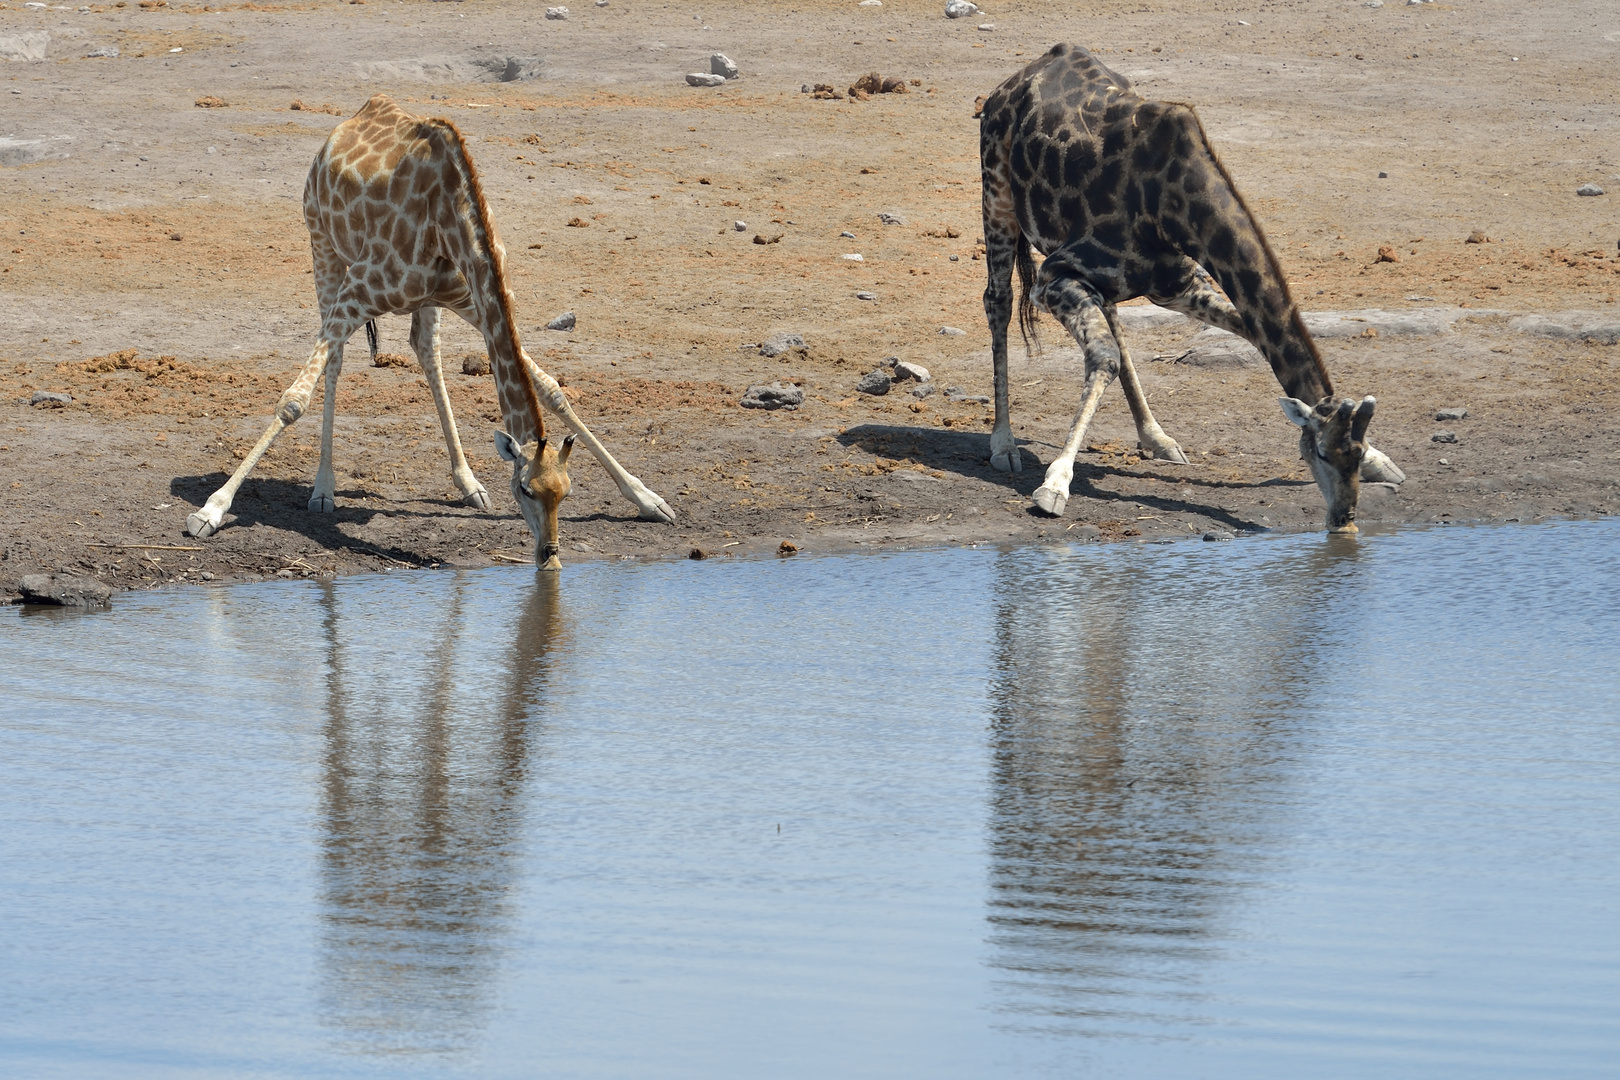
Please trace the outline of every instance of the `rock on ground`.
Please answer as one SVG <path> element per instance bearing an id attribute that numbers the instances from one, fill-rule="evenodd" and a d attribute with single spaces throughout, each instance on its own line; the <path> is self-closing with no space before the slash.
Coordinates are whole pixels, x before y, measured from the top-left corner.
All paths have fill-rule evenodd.
<path id="1" fill-rule="evenodd" d="M 576 325 L 576 314 L 572 311 L 566 311 L 556 317 L 547 324 L 545 329 L 559 331 L 569 331 L 574 329 Z"/>
<path id="2" fill-rule="evenodd" d="M 1468 416 L 1468 409 L 1461 407 L 1450 407 L 1437 410 L 1435 420 L 1440 422 L 1457 421 L 1464 419 Z"/>
<path id="3" fill-rule="evenodd" d="M 689 73 L 686 77 L 686 82 L 690 85 L 696 87 L 712 87 L 722 85 L 727 81 L 725 76 L 709 73 Z"/>
<path id="4" fill-rule="evenodd" d="M 978 13 L 980 9 L 976 5 L 968 0 L 948 0 L 943 9 L 945 16 L 950 19 L 956 19 L 966 17 Z"/>
<path id="5" fill-rule="evenodd" d="M 929 370 L 925 367 L 909 362 L 897 360 L 893 365 L 893 377 L 894 381 L 913 380 L 920 382 L 928 382 L 931 378 Z"/>
<path id="6" fill-rule="evenodd" d="M 737 65 L 725 55 L 720 53 L 715 53 L 710 56 L 710 70 L 712 74 L 717 74 L 728 80 L 739 78 L 739 70 Z"/>
<path id="7" fill-rule="evenodd" d="M 94 579 L 67 575 L 45 574 L 25 575 L 17 584 L 24 604 L 29 604 L 92 608 L 108 606 L 112 591 L 108 586 Z"/>
<path id="8" fill-rule="evenodd" d="M 1182 353 L 1172 358 L 1174 362 L 1183 363 L 1202 368 L 1253 368 L 1267 366 L 1264 358 L 1252 344 L 1239 336 L 1215 327 L 1208 327 L 1194 336 L 1187 349 Z"/>
<path id="9" fill-rule="evenodd" d="M 795 385 L 775 382 L 768 384 L 758 384 L 748 387 L 739 402 L 743 408 L 773 410 L 781 409 L 796 410 L 803 404 L 804 394 L 803 389 Z"/>
<path id="10" fill-rule="evenodd" d="M 1611 345 L 1620 343 L 1620 317 L 1608 313 L 1574 311 L 1555 315 L 1526 315 L 1511 319 L 1508 325 L 1510 329 L 1522 333 L 1561 340 L 1579 340 Z"/>
<path id="11" fill-rule="evenodd" d="M 861 378 L 856 387 L 859 393 L 877 396 L 882 396 L 887 394 L 891 388 L 893 380 L 887 372 L 881 370 L 877 370 L 869 373 Z"/>
<path id="12" fill-rule="evenodd" d="M 761 354 L 767 357 L 777 357 L 795 348 L 802 349 L 807 348 L 803 335 L 787 333 L 778 333 L 770 336 L 761 344 L 760 349 Z"/>
<path id="13" fill-rule="evenodd" d="M 570 13 L 568 8 L 564 6 L 546 8 L 545 18 L 549 20 L 564 20 L 568 19 Z"/>

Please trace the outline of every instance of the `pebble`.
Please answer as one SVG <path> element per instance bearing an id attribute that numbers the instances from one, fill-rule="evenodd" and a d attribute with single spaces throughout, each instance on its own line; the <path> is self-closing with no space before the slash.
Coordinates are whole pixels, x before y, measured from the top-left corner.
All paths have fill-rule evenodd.
<path id="1" fill-rule="evenodd" d="M 1576 189 L 1576 194 L 1582 196 L 1600 196 L 1605 194 L 1605 189 L 1594 183 L 1586 183 Z"/>
<path id="2" fill-rule="evenodd" d="M 1204 533 L 1202 539 L 1209 542 L 1220 541 L 1229 541 L 1234 539 L 1234 534 L 1226 531 L 1218 530 L 1211 530 Z"/>
<path id="3" fill-rule="evenodd" d="M 215 577 L 213 573 L 208 571 L 203 571 L 199 576 L 204 581 L 213 581 Z"/>
<path id="4" fill-rule="evenodd" d="M 841 238 L 847 238 L 852 239 L 856 238 L 855 233 L 848 231 L 843 231 L 839 234 Z"/>
<path id="5" fill-rule="evenodd" d="M 982 23 L 977 26 L 977 29 L 982 32 L 993 32 L 995 29 L 995 24 L 991 23 Z"/>
<path id="6" fill-rule="evenodd" d="M 847 253 L 841 256 L 845 260 L 859 262 L 864 261 L 863 255 L 859 253 Z"/>
<path id="7" fill-rule="evenodd" d="M 47 4 L 35 0 L 31 0 L 31 2 L 25 3 L 24 8 L 32 10 L 46 10 Z"/>
<path id="8" fill-rule="evenodd" d="M 960 328 L 946 325 L 947 326 L 941 326 L 938 332 L 940 335 L 951 336 L 965 336 L 966 331 Z"/>
<path id="9" fill-rule="evenodd" d="M 736 220 L 733 223 L 733 227 L 734 231 L 741 232 L 746 231 L 747 227 L 746 221 Z"/>
<path id="10" fill-rule="evenodd" d="M 545 18 L 549 20 L 567 20 L 569 16 L 569 9 L 564 6 L 546 8 Z"/>
<path id="11" fill-rule="evenodd" d="M 1384 0 L 1366 0 L 1364 7 L 1365 6 L 1369 8 L 1380 8 L 1384 6 Z"/>
<path id="12" fill-rule="evenodd" d="M 868 291 L 858 291 L 853 294 L 856 299 L 866 301 L 877 301 L 876 295 Z"/>
<path id="13" fill-rule="evenodd" d="M 610 0 L 595 0 L 595 6 L 600 8 L 608 6 Z"/>
<path id="14" fill-rule="evenodd" d="M 1450 407 L 1439 409 L 1435 415 L 1435 420 L 1444 422 L 1449 421 L 1458 421 L 1464 419 L 1468 416 L 1468 410 L 1463 407 Z"/>
<path id="15" fill-rule="evenodd" d="M 32 406 L 42 406 L 48 408 L 61 408 L 71 403 L 73 399 L 70 394 L 45 391 L 35 391 L 27 403 Z"/>
<path id="16" fill-rule="evenodd" d="M 85 54 L 86 58 L 117 58 L 120 54 L 119 49 L 115 46 L 107 46 L 95 49 Z"/>
<path id="17" fill-rule="evenodd" d="M 1434 433 L 1431 437 L 1431 441 L 1435 443 L 1450 444 L 1454 444 L 1458 442 L 1457 436 L 1452 431 L 1442 430 Z"/>
<path id="18" fill-rule="evenodd" d="M 950 254 L 948 258 L 953 262 L 959 261 L 959 256 L 955 254 Z"/>
<path id="19" fill-rule="evenodd" d="M 722 85 L 726 82 L 725 76 L 708 73 L 688 73 L 685 78 L 688 85 L 696 87 L 712 87 Z"/>
<path id="20" fill-rule="evenodd" d="M 761 354 L 767 357 L 775 357 L 783 354 L 794 348 L 807 348 L 806 343 L 802 335 L 783 332 L 771 335 L 759 347 Z"/>
<path id="21" fill-rule="evenodd" d="M 948 0 L 944 6 L 944 13 L 948 19 L 957 19 L 978 13 L 979 9 L 977 5 L 967 0 Z"/>
<path id="22" fill-rule="evenodd" d="M 802 388 L 792 384 L 784 384 L 778 381 L 768 384 L 758 384 L 750 386 L 741 397 L 740 404 L 743 408 L 771 410 L 785 409 L 791 411 L 797 410 L 805 400 Z"/>
<path id="23" fill-rule="evenodd" d="M 893 380 L 887 372 L 880 370 L 875 370 L 862 377 L 856 387 L 857 392 L 877 396 L 882 396 L 887 394 L 891 388 Z"/>
<path id="24" fill-rule="evenodd" d="M 910 389 L 910 394 L 919 399 L 924 399 L 930 396 L 936 392 L 936 386 L 931 382 L 924 382 L 919 385 Z"/>
<path id="25" fill-rule="evenodd" d="M 878 216 L 881 223 L 886 226 L 901 225 L 907 224 L 905 219 L 899 212 L 881 212 Z"/>
<path id="26" fill-rule="evenodd" d="M 22 577 L 17 586 L 24 604 L 91 608 L 108 606 L 112 593 L 110 587 L 94 579 L 68 575 L 34 574 Z"/>
<path id="27" fill-rule="evenodd" d="M 715 53 L 710 56 L 710 72 L 722 76 L 726 79 L 735 79 L 739 77 L 739 70 L 736 64 L 722 53 Z"/>
<path id="28" fill-rule="evenodd" d="M 869 7 L 882 7 L 882 0 L 861 0 L 858 6 Z"/>
<path id="29" fill-rule="evenodd" d="M 895 381 L 912 380 L 920 382 L 928 382 L 931 377 L 929 370 L 923 366 L 904 361 L 897 361 L 892 365 Z"/>
<path id="30" fill-rule="evenodd" d="M 981 395 L 968 395 L 959 387 L 954 386 L 945 388 L 944 395 L 947 400 L 958 402 L 970 402 L 982 404 L 990 404 L 992 398 Z"/>
<path id="31" fill-rule="evenodd" d="M 572 331 L 576 325 L 576 314 L 572 311 L 566 311 L 556 317 L 547 324 L 545 329 L 559 331 Z"/>

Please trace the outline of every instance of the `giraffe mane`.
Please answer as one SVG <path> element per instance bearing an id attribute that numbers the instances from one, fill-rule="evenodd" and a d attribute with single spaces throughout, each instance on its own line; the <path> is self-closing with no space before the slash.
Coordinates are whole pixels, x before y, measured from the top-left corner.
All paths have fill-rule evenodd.
<path id="1" fill-rule="evenodd" d="M 1330 396 L 1334 393 L 1331 379 L 1314 341 L 1305 326 L 1299 309 L 1291 294 L 1285 274 L 1263 230 L 1209 139 L 1196 109 L 1190 103 L 1171 103 L 1188 110 L 1204 147 L 1241 211 L 1252 227 L 1260 245 L 1268 268 L 1288 305 L 1291 327 L 1298 339 L 1304 343 L 1308 350 L 1325 392 Z"/>
<path id="2" fill-rule="evenodd" d="M 524 377 L 520 380 L 538 441 L 545 438 L 544 416 L 538 395 L 527 369 L 512 305 L 512 295 L 506 280 L 504 257 L 497 251 L 494 241 L 495 231 L 481 180 L 459 128 L 450 119 L 439 117 L 422 121 L 423 134 L 430 138 L 434 133 L 440 137 L 450 159 L 461 173 L 472 201 L 474 225 L 474 246 L 488 261 L 498 304 L 512 340 L 514 359 L 524 371 Z"/>

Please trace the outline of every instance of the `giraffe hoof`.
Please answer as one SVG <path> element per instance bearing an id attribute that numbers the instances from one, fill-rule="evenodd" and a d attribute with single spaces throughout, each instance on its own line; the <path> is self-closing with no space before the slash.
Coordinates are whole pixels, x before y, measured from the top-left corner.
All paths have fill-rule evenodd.
<path id="1" fill-rule="evenodd" d="M 651 494 L 651 502 L 642 504 L 639 509 L 639 517 L 644 520 L 660 522 L 666 524 L 675 524 L 675 518 L 672 511 L 664 500 L 655 494 Z"/>
<path id="2" fill-rule="evenodd" d="M 217 531 L 218 523 L 210 520 L 202 511 L 189 514 L 186 524 L 186 532 L 194 538 L 206 538 L 212 535 Z"/>
<path id="3" fill-rule="evenodd" d="M 463 496 L 463 503 L 484 512 L 489 512 L 492 505 L 486 490 L 482 487 L 467 493 Z"/>
<path id="4" fill-rule="evenodd" d="M 1360 469 L 1360 477 L 1362 481 L 1402 484 L 1407 478 L 1405 474 L 1388 456 L 1369 445 L 1366 449 Z"/>
<path id="5" fill-rule="evenodd" d="M 1007 473 L 1022 473 L 1022 452 L 1016 448 L 1007 452 L 991 455 L 991 465 L 996 471 Z"/>
<path id="6" fill-rule="evenodd" d="M 1035 505 L 1045 514 L 1055 517 L 1061 517 L 1065 511 L 1068 495 L 1043 484 L 1034 492 L 1032 497 Z"/>
<path id="7" fill-rule="evenodd" d="M 1167 461 L 1179 464 L 1191 464 L 1182 450 L 1176 443 L 1172 443 L 1166 447 L 1154 447 L 1151 451 L 1155 459 Z"/>
<path id="8" fill-rule="evenodd" d="M 308 502 L 308 511 L 314 513 L 331 513 L 335 511 L 335 498 L 331 495 L 314 494 Z"/>

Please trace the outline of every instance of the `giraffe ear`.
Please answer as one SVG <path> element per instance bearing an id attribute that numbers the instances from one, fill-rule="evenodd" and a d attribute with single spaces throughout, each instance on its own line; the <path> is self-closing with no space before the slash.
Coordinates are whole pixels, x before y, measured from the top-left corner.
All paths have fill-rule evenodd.
<path id="1" fill-rule="evenodd" d="M 1301 428 L 1314 428 L 1316 419 L 1310 406 L 1299 400 L 1289 397 L 1283 397 L 1278 399 L 1283 412 L 1290 422 Z"/>
<path id="2" fill-rule="evenodd" d="M 494 438 L 495 449 L 498 456 L 504 461 L 513 462 L 520 460 L 521 455 L 519 446 L 515 439 L 504 431 L 496 431 Z"/>

